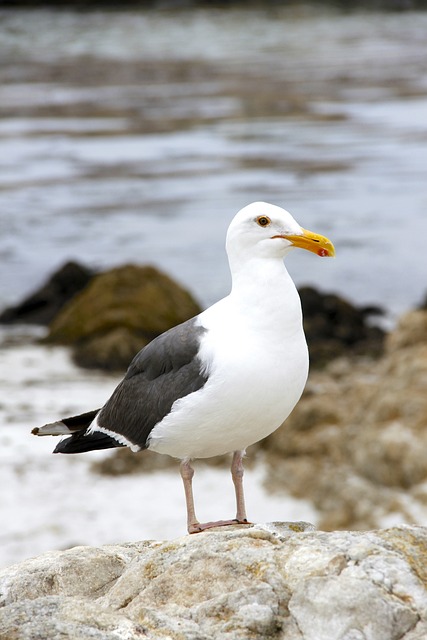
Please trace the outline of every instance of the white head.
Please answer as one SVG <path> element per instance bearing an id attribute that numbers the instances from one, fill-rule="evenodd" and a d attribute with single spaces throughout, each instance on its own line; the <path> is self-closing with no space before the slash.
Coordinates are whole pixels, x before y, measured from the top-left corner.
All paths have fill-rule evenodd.
<path id="1" fill-rule="evenodd" d="M 254 257 L 263 258 L 275 258 L 282 259 L 291 248 L 300 247 L 313 252 L 322 257 L 335 255 L 333 244 L 325 237 L 308 231 L 300 226 L 288 211 L 277 206 L 262 202 L 255 202 L 241 209 L 232 220 L 227 233 L 226 246 L 230 262 L 240 264 Z"/>

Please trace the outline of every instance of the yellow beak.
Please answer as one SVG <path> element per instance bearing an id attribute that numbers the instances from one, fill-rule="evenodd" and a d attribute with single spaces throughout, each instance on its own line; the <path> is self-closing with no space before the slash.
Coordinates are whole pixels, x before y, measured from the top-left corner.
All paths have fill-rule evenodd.
<path id="1" fill-rule="evenodd" d="M 275 239 L 279 237 L 284 238 L 291 242 L 294 246 L 302 248 L 317 254 L 319 257 L 335 257 L 335 249 L 333 243 L 326 237 L 312 232 L 302 228 L 302 235 L 282 235 L 274 236 Z"/>

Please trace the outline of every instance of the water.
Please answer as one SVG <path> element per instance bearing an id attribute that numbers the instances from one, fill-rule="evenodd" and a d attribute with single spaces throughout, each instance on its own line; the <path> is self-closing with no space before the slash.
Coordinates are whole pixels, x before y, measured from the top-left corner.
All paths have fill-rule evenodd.
<path id="1" fill-rule="evenodd" d="M 303 226 L 329 235 L 337 246 L 338 260 L 319 262 L 315 256 L 294 252 L 288 265 L 298 284 L 309 283 L 342 293 L 357 303 L 376 302 L 397 314 L 420 301 L 427 286 L 423 254 L 427 225 L 426 207 L 427 127 L 427 15 L 422 13 L 341 15 L 310 10 L 276 10 L 272 12 L 257 10 L 218 10 L 114 12 L 1 11 L 0 68 L 0 253 L 2 264 L 0 306 L 15 302 L 70 257 L 100 268 L 129 261 L 154 263 L 181 280 L 206 306 L 228 292 L 229 278 L 223 246 L 225 230 L 235 210 L 254 200 L 267 200 L 289 208 Z"/>

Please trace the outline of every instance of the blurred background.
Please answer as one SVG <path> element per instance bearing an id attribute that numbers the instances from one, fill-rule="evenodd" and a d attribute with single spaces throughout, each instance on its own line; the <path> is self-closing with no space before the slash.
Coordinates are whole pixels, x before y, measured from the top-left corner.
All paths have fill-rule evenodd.
<path id="1" fill-rule="evenodd" d="M 325 528 L 363 528 L 410 521 L 422 524 L 427 514 L 425 447 L 427 363 L 425 310 L 404 315 L 423 304 L 426 292 L 427 182 L 427 16 L 422 2 L 385 1 L 374 3 L 232 3 L 61 3 L 0 3 L 0 311 L 18 304 L 70 259 L 96 272 L 125 264 L 154 265 L 181 284 L 203 309 L 229 292 L 229 276 L 224 247 L 225 231 L 236 210 L 257 199 L 285 206 L 304 227 L 328 235 L 336 245 L 337 260 L 321 261 L 305 252 L 293 252 L 287 265 L 296 283 L 332 293 L 355 308 L 376 307 L 385 312 L 376 321 L 388 334 L 381 349 L 337 357 L 314 371 L 299 411 L 278 437 L 251 451 L 246 481 L 249 516 L 254 520 L 310 520 Z M 51 456 L 54 439 L 33 439 L 29 429 L 61 416 L 101 406 L 120 378 L 121 373 L 77 368 L 67 347 L 39 343 L 48 330 L 42 324 L 7 322 L 0 326 L 0 566 L 54 548 L 137 539 L 174 537 L 185 533 L 184 502 L 177 465 L 129 474 L 125 459 L 109 467 L 110 452 L 72 458 Z M 201 465 L 196 474 L 195 489 L 200 519 L 229 517 L 233 510 L 232 486 L 225 467 Z M 332 334 L 337 314 L 327 317 Z"/>

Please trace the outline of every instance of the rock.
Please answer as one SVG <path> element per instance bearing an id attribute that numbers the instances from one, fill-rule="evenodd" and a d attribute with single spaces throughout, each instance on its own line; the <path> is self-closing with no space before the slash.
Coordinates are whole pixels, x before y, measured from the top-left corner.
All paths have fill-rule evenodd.
<path id="1" fill-rule="evenodd" d="M 0 323 L 8 324 L 19 323 L 42 324 L 49 324 L 62 307 L 77 293 L 85 287 L 93 276 L 93 272 L 86 267 L 74 262 L 66 262 L 42 287 L 16 306 L 5 309 L 0 315 Z"/>
<path id="2" fill-rule="evenodd" d="M 99 335 L 95 334 L 93 337 L 84 339 L 73 346 L 73 358 L 76 364 L 84 368 L 98 368 L 106 370 L 126 370 L 132 359 L 149 340 L 144 338 L 139 332 L 133 331 L 127 327 L 116 327 L 104 334 Z"/>
<path id="3" fill-rule="evenodd" d="M 304 523 L 274 523 L 267 525 L 225 527 L 165 542 L 150 541 L 99 547 L 78 547 L 65 551 L 55 551 L 0 571 L 0 638 L 7 640 L 95 638 L 101 640 L 136 640 L 140 638 L 180 640 L 213 639 L 238 640 L 274 638 L 281 640 L 420 640 L 427 637 L 427 528 L 411 526 L 366 532 L 317 532 Z"/>
<path id="4" fill-rule="evenodd" d="M 329 530 L 340 528 L 364 529 L 378 527 L 388 519 L 416 521 L 427 500 L 427 465 L 425 455 L 427 444 L 427 393 L 427 311 L 416 311 L 405 316 L 387 339 L 384 356 L 376 361 L 364 359 L 343 359 L 334 361 L 322 371 L 313 371 L 302 399 L 284 425 L 261 444 L 266 453 L 268 489 L 275 491 L 285 491 L 297 497 L 311 500 L 320 514 L 319 526 Z"/>
<path id="5" fill-rule="evenodd" d="M 366 395 L 366 403 L 364 411 L 359 407 L 355 414 L 355 421 L 365 420 L 367 426 L 357 434 L 358 445 L 353 457 L 357 469 L 367 478 L 379 484 L 400 487 L 407 489 L 422 482 L 427 479 L 427 464 L 425 454 L 427 443 L 426 427 L 427 421 L 427 312 L 417 311 L 404 315 L 394 332 L 387 339 L 385 356 L 377 367 L 378 377 L 375 385 Z"/>
<path id="6" fill-rule="evenodd" d="M 153 338 L 174 326 L 200 312 L 200 308 L 191 295 L 171 279 L 153 267 L 144 266 L 127 265 L 96 275 L 84 290 L 70 301 L 55 318 L 51 324 L 47 342 L 73 345 L 75 362 L 87 367 L 96 367 L 113 370 L 125 370 L 135 354 Z"/>
<path id="7" fill-rule="evenodd" d="M 418 308 L 421 310 L 427 310 L 427 291 L 424 295 L 424 298 L 420 304 Z"/>
<path id="8" fill-rule="evenodd" d="M 368 321 L 369 316 L 383 314 L 381 309 L 372 307 L 358 308 L 346 300 L 334 294 L 323 294 L 311 287 L 301 287 L 299 291 L 302 305 L 304 320 L 304 328 L 310 353 L 310 359 L 313 366 L 322 366 L 333 359 L 344 355 L 367 354 L 373 357 L 377 357 L 382 353 L 385 333 L 381 328 L 371 325 Z"/>
<path id="9" fill-rule="evenodd" d="M 427 343 L 427 305 L 425 310 L 421 309 L 407 313 L 400 318 L 396 330 L 388 336 L 386 346 L 389 353 L 396 350 L 416 345 L 420 343 Z"/>

